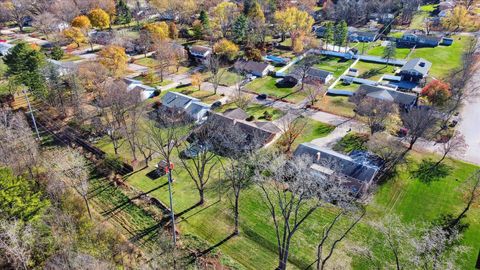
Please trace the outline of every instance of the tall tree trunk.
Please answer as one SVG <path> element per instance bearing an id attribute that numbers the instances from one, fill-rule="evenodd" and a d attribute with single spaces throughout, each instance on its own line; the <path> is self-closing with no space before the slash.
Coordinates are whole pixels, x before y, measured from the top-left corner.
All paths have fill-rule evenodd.
<path id="1" fill-rule="evenodd" d="M 236 193 L 235 195 L 234 212 L 234 230 L 233 234 L 235 235 L 239 235 L 239 193 Z"/>
<path id="2" fill-rule="evenodd" d="M 200 199 L 198 203 L 199 205 L 203 205 L 204 203 L 204 187 L 202 187 L 198 189 Z"/>
<path id="3" fill-rule="evenodd" d="M 90 219 L 92 219 L 91 213 L 87 197 L 86 196 L 82 196 L 85 202 L 87 208 L 88 214 Z"/>

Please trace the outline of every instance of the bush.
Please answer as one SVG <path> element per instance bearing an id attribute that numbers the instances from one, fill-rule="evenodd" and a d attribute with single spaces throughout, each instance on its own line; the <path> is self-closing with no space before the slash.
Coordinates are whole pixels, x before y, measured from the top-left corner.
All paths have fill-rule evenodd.
<path id="1" fill-rule="evenodd" d="M 153 97 L 156 97 L 160 95 L 161 91 L 161 90 L 158 89 L 153 92 Z"/>
<path id="2" fill-rule="evenodd" d="M 268 121 L 271 121 L 273 117 L 273 115 L 267 111 L 264 111 L 263 116 L 264 119 Z"/>
<path id="3" fill-rule="evenodd" d="M 349 133 L 340 140 L 333 148 L 336 151 L 342 152 L 348 154 L 353 151 L 356 150 L 365 150 L 367 149 L 365 145 L 369 138 L 368 134 L 353 133 Z"/>
<path id="4" fill-rule="evenodd" d="M 51 55 L 52 59 L 56 60 L 60 60 L 62 59 L 64 55 L 64 51 L 59 46 L 55 46 L 52 50 Z"/>
<path id="5" fill-rule="evenodd" d="M 247 121 L 251 121 L 255 120 L 255 117 L 253 115 L 249 116 L 246 120 Z"/>

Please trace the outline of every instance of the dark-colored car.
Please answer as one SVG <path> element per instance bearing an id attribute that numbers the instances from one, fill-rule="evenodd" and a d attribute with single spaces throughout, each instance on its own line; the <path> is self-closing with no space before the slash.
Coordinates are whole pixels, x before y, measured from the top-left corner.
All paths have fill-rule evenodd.
<path id="1" fill-rule="evenodd" d="M 222 102 L 221 101 L 218 101 L 214 102 L 211 106 L 211 108 L 212 110 L 218 108 L 222 105 Z"/>
<path id="2" fill-rule="evenodd" d="M 268 94 L 259 94 L 257 97 L 258 100 L 266 100 L 268 96 L 266 95 Z"/>

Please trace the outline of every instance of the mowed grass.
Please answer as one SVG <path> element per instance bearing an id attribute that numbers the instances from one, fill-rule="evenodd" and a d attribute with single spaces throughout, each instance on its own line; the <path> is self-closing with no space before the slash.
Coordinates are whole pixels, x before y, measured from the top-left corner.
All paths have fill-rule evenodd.
<path id="1" fill-rule="evenodd" d="M 376 81 L 377 80 L 381 78 L 384 74 L 391 74 L 393 75 L 396 68 L 396 67 L 389 65 L 368 62 L 362 61 L 360 61 L 355 64 L 354 68 L 356 68 L 359 72 L 359 78 L 362 78 Z"/>
<path id="2" fill-rule="evenodd" d="M 304 131 L 298 139 L 296 143 L 297 145 L 301 143 L 308 142 L 310 142 L 315 139 L 324 137 L 330 134 L 335 128 L 335 126 L 325 123 L 313 120 L 309 118 L 306 127 Z"/>
<path id="3" fill-rule="evenodd" d="M 330 57 L 326 56 L 324 57 L 320 57 L 319 59 L 319 63 L 313 66 L 316 68 L 327 71 L 332 72 L 335 77 L 338 77 L 343 74 L 348 67 L 353 63 L 353 60 L 346 60 L 336 57 Z"/>
<path id="4" fill-rule="evenodd" d="M 381 46 L 376 46 L 372 48 L 367 52 L 368 55 L 377 56 L 383 57 L 383 55 L 385 47 Z M 410 51 L 410 49 L 408 48 L 396 48 L 396 54 L 394 58 L 399 59 L 403 59 L 407 57 Z M 398 36 L 401 37 L 402 35 Z"/>
<path id="5" fill-rule="evenodd" d="M 430 75 L 437 78 L 441 78 L 446 79 L 451 72 L 461 67 L 463 54 L 468 46 L 472 40 L 472 37 L 466 36 L 453 36 L 454 41 L 451 46 L 443 46 L 441 45 L 434 48 L 423 48 L 415 49 L 413 53 L 411 54 L 410 59 L 417 58 L 424 58 L 432 63 L 432 67 L 430 71 Z"/>
<path id="6" fill-rule="evenodd" d="M 349 101 L 349 97 L 343 96 L 329 95 L 325 95 L 323 98 L 315 103 L 315 107 L 327 112 L 338 115 L 348 117 L 353 117 L 355 114 L 353 110 L 355 105 Z"/>
<path id="7" fill-rule="evenodd" d="M 173 89 L 171 90 L 196 98 L 200 99 L 203 102 L 209 104 L 213 103 L 218 100 L 222 97 L 210 91 L 201 90 L 198 90 L 198 87 L 191 86 L 187 86 L 185 87 L 181 87 Z"/>
<path id="8" fill-rule="evenodd" d="M 277 85 L 277 81 L 281 81 L 281 78 L 276 78 L 269 76 L 263 78 L 259 78 L 254 80 L 245 86 L 245 89 L 260 94 L 266 94 L 271 97 L 275 97 L 280 99 L 284 99 L 293 103 L 297 103 L 305 99 L 306 95 L 303 93 L 298 91 L 298 88 L 294 87 L 289 87 L 278 84 Z"/>

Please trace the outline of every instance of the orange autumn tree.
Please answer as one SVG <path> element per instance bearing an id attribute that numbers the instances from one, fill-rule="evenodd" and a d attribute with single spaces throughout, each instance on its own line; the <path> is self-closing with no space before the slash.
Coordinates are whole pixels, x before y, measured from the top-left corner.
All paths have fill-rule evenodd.
<path id="1" fill-rule="evenodd" d="M 429 102 L 433 105 L 436 106 L 441 106 L 445 104 L 447 102 L 451 95 L 450 86 L 449 84 L 440 80 L 433 80 L 424 87 L 421 92 L 421 95 L 426 97 Z"/>
<path id="2" fill-rule="evenodd" d="M 99 53 L 100 63 L 109 70 L 112 76 L 119 77 L 125 73 L 127 66 L 128 57 L 125 52 L 125 48 L 118 46 L 114 45 L 110 45 L 102 49 Z"/>

